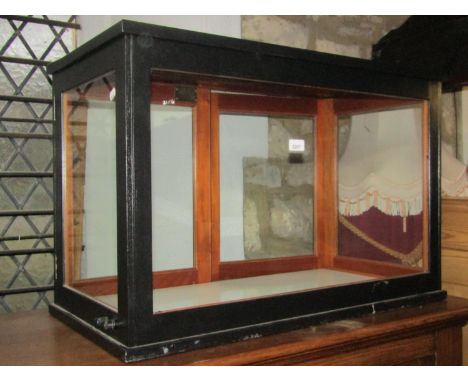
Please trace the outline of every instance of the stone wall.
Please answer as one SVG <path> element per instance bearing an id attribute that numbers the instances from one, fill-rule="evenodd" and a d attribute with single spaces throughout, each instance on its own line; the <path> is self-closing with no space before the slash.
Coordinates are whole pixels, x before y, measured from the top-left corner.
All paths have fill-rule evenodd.
<path id="1" fill-rule="evenodd" d="M 244 254 L 247 259 L 265 258 L 304 255 L 313 253 L 313 175 L 314 167 L 313 134 L 313 123 L 311 119 L 277 118 L 269 118 L 268 129 L 268 158 L 243 157 L 244 208 Z M 305 150 L 301 153 L 290 153 L 288 143 L 290 138 L 304 140 Z"/>
<path id="2" fill-rule="evenodd" d="M 367 15 L 363 16 L 242 16 L 242 37 L 247 39 L 336 54 L 366 59 L 371 59 L 372 45 L 391 30 L 399 27 L 409 17 L 404 15 L 390 16 Z M 456 155 L 457 134 L 455 112 L 454 93 L 443 94 L 442 103 L 442 140 L 452 153 Z"/>
<path id="3" fill-rule="evenodd" d="M 408 16 L 371 16 L 242 16 L 242 38 L 301 48 L 361 58 L 370 59 L 372 45 L 391 30 L 397 28 L 406 20 Z"/>

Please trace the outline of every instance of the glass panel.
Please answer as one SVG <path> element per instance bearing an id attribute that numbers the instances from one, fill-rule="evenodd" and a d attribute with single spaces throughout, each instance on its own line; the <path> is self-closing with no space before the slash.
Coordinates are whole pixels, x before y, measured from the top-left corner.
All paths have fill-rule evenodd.
<path id="1" fill-rule="evenodd" d="M 64 176 L 63 193 L 66 275 L 66 283 L 70 286 L 92 295 L 104 292 L 91 287 L 83 290 L 81 280 L 92 279 L 113 276 L 109 292 L 117 292 L 117 254 L 116 171 L 115 81 L 113 73 L 63 93 L 63 168 Z"/>
<path id="2" fill-rule="evenodd" d="M 422 110 L 420 106 L 401 109 L 350 115 L 339 119 L 339 255 L 359 259 L 372 260 L 383 263 L 400 265 L 421 270 L 423 266 L 423 234 L 424 202 L 423 187 Z"/>
<path id="3" fill-rule="evenodd" d="M 414 102 L 382 99 L 334 99 L 334 109 L 327 103 L 300 98 L 291 108 L 291 101 L 284 98 L 213 91 L 210 97 L 187 86 L 153 83 L 151 122 L 153 241 L 153 311 L 157 313 L 315 289 L 366 282 L 426 271 L 428 263 L 423 258 L 427 211 L 423 209 L 426 196 L 424 192 L 422 107 Z M 194 147 L 213 158 L 210 177 L 203 171 L 199 173 L 198 186 L 204 187 L 211 182 L 212 238 L 199 254 L 201 262 L 194 263 L 194 232 L 197 228 L 194 212 L 194 171 L 201 163 L 194 163 Z M 317 182 L 331 190 L 317 194 L 325 204 L 339 199 L 339 228 L 334 228 L 336 214 L 314 201 Z M 316 158 L 325 170 L 334 168 L 338 160 L 338 179 L 330 172 L 315 180 L 314 170 Z M 314 237 L 315 223 L 330 229 L 327 237 Z M 319 152 L 314 149 L 316 133 L 323 143 Z M 203 144 L 208 127 L 212 138 L 209 147 Z M 324 218 L 314 222 L 314 207 Z M 321 241 L 322 251 L 315 253 L 316 239 Z M 315 109 L 320 117 L 316 121 L 311 115 Z M 211 110 L 204 108 L 211 98 Z M 323 158 L 338 155 L 327 162 Z M 335 148 L 337 132 L 339 148 Z"/>
<path id="4" fill-rule="evenodd" d="M 220 257 L 222 262 L 273 258 L 313 254 L 313 179 L 314 175 L 313 122 L 312 118 L 282 118 L 254 115 L 221 114 L 219 129 L 220 219 Z"/>
<path id="5" fill-rule="evenodd" d="M 193 180 L 192 141 L 192 108 L 188 107 L 165 105 L 151 105 L 151 148 L 152 226 L 152 237 L 153 271 L 159 271 L 189 268 L 194 267 L 193 242 Z"/>

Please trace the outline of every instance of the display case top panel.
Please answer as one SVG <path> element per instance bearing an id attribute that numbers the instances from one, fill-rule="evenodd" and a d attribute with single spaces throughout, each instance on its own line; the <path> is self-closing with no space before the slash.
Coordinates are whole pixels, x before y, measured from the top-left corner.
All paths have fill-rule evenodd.
<path id="1" fill-rule="evenodd" d="M 280 83 L 294 82 L 299 83 L 309 75 L 317 84 L 326 85 L 329 78 L 334 78 L 330 85 L 354 78 L 353 84 L 345 88 L 372 92 L 373 84 L 378 85 L 376 90 L 382 86 L 387 89 L 381 93 L 405 96 L 407 92 L 412 93 L 416 98 L 428 98 L 425 96 L 419 97 L 415 94 L 425 94 L 425 79 L 410 78 L 402 72 L 398 72 L 392 67 L 373 61 L 252 41 L 184 30 L 137 22 L 122 20 L 104 32 L 87 42 L 65 57 L 47 66 L 49 73 L 56 74 L 73 65 L 83 58 L 94 53 L 114 40 L 126 36 L 132 36 L 136 38 L 134 46 L 144 52 L 149 60 L 153 59 L 154 52 L 164 51 L 164 55 L 159 54 L 160 68 L 169 70 L 175 69 L 170 60 L 176 58 L 171 52 L 173 47 L 185 47 L 182 53 L 186 56 L 183 65 L 191 64 L 197 73 L 212 72 L 214 67 L 217 72 L 210 74 L 222 76 L 232 76 L 237 79 L 248 77 L 246 67 L 252 73 L 260 74 L 269 80 L 276 80 Z M 189 59 L 195 51 L 196 60 Z M 283 74 L 282 79 L 277 76 L 276 71 Z M 168 61 L 163 61 L 170 56 Z"/>

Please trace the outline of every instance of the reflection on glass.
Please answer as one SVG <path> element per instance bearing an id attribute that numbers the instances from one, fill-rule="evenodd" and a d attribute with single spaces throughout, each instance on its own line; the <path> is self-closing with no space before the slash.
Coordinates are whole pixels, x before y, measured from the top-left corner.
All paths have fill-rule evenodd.
<path id="1" fill-rule="evenodd" d="M 274 118 L 265 116 L 221 114 L 219 131 L 220 217 L 220 254 L 222 262 L 256 259 L 262 259 L 313 254 L 313 188 L 314 166 L 313 135 L 313 120 L 304 118 Z"/>
<path id="2" fill-rule="evenodd" d="M 151 149 L 152 225 L 152 237 L 153 271 L 158 271 L 189 268 L 193 268 L 193 184 L 192 143 L 192 107 L 151 105 Z"/>
<path id="3" fill-rule="evenodd" d="M 339 148 L 339 255 L 415 267 L 422 267 L 422 232 L 423 192 L 422 135 L 421 107 L 402 109 L 348 116 L 340 119 Z"/>
<path id="4" fill-rule="evenodd" d="M 116 182 L 115 91 L 115 82 L 113 73 L 100 78 L 64 93 L 62 98 L 63 106 L 63 152 L 64 192 L 63 196 L 65 244 L 66 278 L 68 285 L 77 286 L 81 280 L 117 275 L 116 194 Z"/>

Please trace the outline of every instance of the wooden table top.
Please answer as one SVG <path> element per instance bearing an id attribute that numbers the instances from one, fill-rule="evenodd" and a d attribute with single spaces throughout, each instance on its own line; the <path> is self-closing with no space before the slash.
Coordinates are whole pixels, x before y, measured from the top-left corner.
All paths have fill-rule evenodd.
<path id="1" fill-rule="evenodd" d="M 466 322 L 468 318 L 468 300 L 453 297 L 449 297 L 445 301 L 407 308 L 393 310 L 346 320 L 337 321 L 293 331 L 248 340 L 241 342 L 213 347 L 136 363 L 131 365 L 185 365 L 190 364 L 207 365 L 211 364 L 222 365 L 234 364 L 246 359 L 254 362 L 291 352 L 292 348 L 299 351 L 325 347 L 329 349 L 338 346 L 350 346 L 357 341 L 377 340 L 391 333 L 398 333 L 402 335 L 418 328 L 438 327 L 444 322 Z M 46 310 L 10 314 L 0 316 L 0 365 L 122 365 L 122 362 L 58 320 L 50 316 Z"/>

